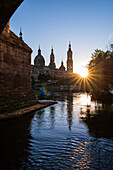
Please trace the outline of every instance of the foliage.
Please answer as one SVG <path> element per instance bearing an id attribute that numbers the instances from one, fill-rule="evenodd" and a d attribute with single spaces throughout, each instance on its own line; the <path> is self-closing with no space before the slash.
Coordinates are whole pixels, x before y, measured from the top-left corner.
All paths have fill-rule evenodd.
<path id="1" fill-rule="evenodd" d="M 109 88 L 109 87 L 113 85 L 113 52 L 109 51 L 106 51 L 106 52 L 96 49 L 92 55 L 91 60 L 88 65 L 89 78 L 90 84 L 91 89 L 96 90 L 106 90 L 106 92 Z"/>

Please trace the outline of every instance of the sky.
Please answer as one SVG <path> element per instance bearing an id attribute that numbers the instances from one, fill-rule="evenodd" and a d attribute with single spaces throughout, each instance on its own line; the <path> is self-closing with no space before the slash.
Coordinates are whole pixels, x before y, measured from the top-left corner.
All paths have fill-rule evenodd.
<path id="1" fill-rule="evenodd" d="M 45 59 L 45 64 L 48 65 L 50 61 L 51 46 L 53 46 L 55 58 L 56 67 L 59 69 L 62 59 L 66 68 L 67 53 L 69 42 L 70 40 L 73 53 L 73 68 L 75 73 L 79 73 L 79 70 L 87 65 L 91 59 L 91 53 L 93 53 L 95 49 L 100 49 L 106 51 L 109 43 L 113 41 L 113 20 L 112 22 L 113 14 L 113 0 L 25 0 L 19 7 L 13 15 L 10 20 L 10 28 L 15 34 L 19 36 L 20 26 L 22 29 L 24 42 L 28 44 L 32 48 L 33 52 L 31 56 L 31 64 L 34 64 L 34 59 L 38 52 L 39 44 L 40 46 L 42 55 Z"/>

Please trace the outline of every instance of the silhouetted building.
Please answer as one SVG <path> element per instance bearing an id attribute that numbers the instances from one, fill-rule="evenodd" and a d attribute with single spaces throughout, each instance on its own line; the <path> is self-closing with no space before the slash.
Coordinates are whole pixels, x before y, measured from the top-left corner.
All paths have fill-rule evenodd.
<path id="1" fill-rule="evenodd" d="M 59 68 L 59 70 L 64 71 L 65 71 L 65 68 L 62 60 L 61 65 Z"/>
<path id="2" fill-rule="evenodd" d="M 55 58 L 53 51 L 53 47 L 51 50 L 50 61 L 49 67 L 52 69 L 55 69 L 56 68 L 55 61 L 54 62 Z"/>
<path id="3" fill-rule="evenodd" d="M 69 73 L 73 73 L 73 62 L 72 55 L 71 44 L 69 42 L 69 50 L 67 52 L 67 70 Z"/>
<path id="4" fill-rule="evenodd" d="M 34 64 L 38 67 L 36 68 L 41 68 L 45 67 L 45 62 L 44 58 L 41 54 L 41 51 L 39 46 L 38 53 L 39 54 L 35 57 Z"/>
<path id="5" fill-rule="evenodd" d="M 69 49 L 67 53 L 68 54 L 67 57 L 67 63 L 68 67 L 66 72 L 66 70 L 64 66 L 64 64 L 62 60 L 61 65 L 58 70 L 58 68 L 56 68 L 55 60 L 55 56 L 53 51 L 53 47 L 51 50 L 50 58 L 50 62 L 48 66 L 45 66 L 45 62 L 44 58 L 41 54 L 41 51 L 39 47 L 38 54 L 35 58 L 34 61 L 34 65 L 32 65 L 32 75 L 36 81 L 37 79 L 38 81 L 38 77 L 40 74 L 49 75 L 53 77 L 59 77 L 59 78 L 68 76 L 73 73 L 73 61 L 72 57 L 71 44 L 69 44 Z"/>

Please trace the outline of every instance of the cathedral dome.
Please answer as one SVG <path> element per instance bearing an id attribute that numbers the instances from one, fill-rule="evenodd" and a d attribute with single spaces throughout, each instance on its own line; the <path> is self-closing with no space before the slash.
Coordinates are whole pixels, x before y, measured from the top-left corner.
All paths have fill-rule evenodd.
<path id="1" fill-rule="evenodd" d="M 41 54 L 41 51 L 39 47 L 38 54 L 35 58 L 34 61 L 34 65 L 36 65 L 40 67 L 44 67 L 45 66 L 45 62 L 44 58 Z"/>
<path id="2" fill-rule="evenodd" d="M 41 55 L 37 55 L 36 58 L 36 62 L 38 62 L 40 60 L 44 60 L 44 57 Z"/>

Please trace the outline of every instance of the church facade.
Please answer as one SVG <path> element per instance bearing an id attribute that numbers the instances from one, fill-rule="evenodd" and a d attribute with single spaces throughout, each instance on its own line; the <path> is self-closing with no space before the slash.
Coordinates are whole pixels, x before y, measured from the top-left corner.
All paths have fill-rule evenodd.
<path id="1" fill-rule="evenodd" d="M 49 75 L 52 77 L 56 78 L 60 78 L 72 75 L 73 73 L 73 59 L 72 55 L 73 55 L 71 48 L 71 44 L 69 42 L 69 48 L 67 52 L 67 70 L 64 66 L 64 64 L 62 60 L 61 65 L 59 68 L 56 68 L 55 60 L 55 56 L 53 51 L 53 47 L 51 50 L 50 58 L 50 62 L 48 66 L 45 66 L 45 60 L 43 56 L 42 57 L 41 53 L 40 46 L 38 50 L 38 54 L 35 58 L 34 61 L 34 65 L 32 65 L 32 76 L 36 82 L 38 79 L 38 77 L 40 74 Z"/>

